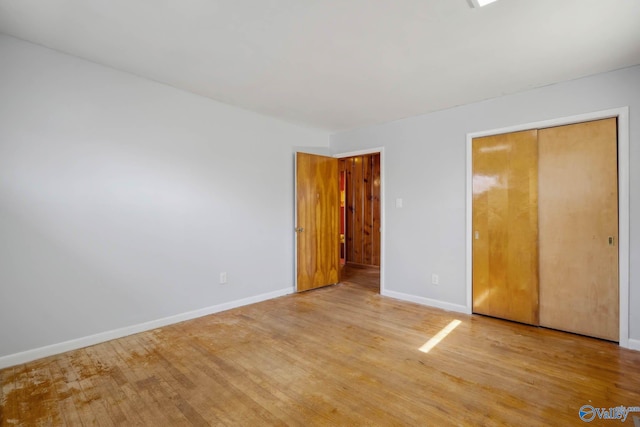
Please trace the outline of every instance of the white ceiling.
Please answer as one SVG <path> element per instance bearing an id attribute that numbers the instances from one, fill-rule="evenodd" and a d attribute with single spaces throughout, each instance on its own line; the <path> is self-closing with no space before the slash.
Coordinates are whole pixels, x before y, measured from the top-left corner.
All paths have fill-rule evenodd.
<path id="1" fill-rule="evenodd" d="M 0 0 L 0 28 L 1 32 L 227 103 L 299 124 L 335 132 L 429 112 L 640 63 L 640 0 L 502 0 L 481 9 L 471 9 L 467 0 Z"/>

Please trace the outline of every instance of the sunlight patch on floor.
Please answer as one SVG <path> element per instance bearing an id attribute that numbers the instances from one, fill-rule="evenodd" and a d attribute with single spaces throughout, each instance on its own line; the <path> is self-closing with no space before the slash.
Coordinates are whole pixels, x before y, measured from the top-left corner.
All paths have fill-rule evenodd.
<path id="1" fill-rule="evenodd" d="M 462 322 L 459 320 L 453 320 L 446 326 L 419 348 L 420 351 L 424 353 L 429 353 L 429 351 L 437 345 L 451 332 Z"/>

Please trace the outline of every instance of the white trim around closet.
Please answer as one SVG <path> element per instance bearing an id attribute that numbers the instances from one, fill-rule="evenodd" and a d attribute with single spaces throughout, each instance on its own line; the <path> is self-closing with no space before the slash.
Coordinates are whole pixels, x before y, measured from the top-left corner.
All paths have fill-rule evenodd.
<path id="1" fill-rule="evenodd" d="M 621 107 L 560 118 L 517 125 L 501 128 L 468 133 L 466 140 L 466 292 L 466 309 L 468 313 L 472 313 L 472 146 L 472 142 L 474 138 L 533 129 L 538 129 L 565 125 L 616 117 L 618 129 L 618 188 L 619 204 L 618 208 L 619 224 L 619 314 L 620 323 L 619 332 L 619 346 L 626 348 L 632 348 L 629 337 L 630 303 L 629 286 L 630 246 L 629 188 L 630 184 L 629 167 L 629 107 Z"/>

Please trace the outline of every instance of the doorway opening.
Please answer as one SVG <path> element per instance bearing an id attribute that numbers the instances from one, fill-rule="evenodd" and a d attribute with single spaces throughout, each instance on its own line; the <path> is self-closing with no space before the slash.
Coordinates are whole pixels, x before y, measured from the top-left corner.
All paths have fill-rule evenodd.
<path id="1" fill-rule="evenodd" d="M 340 252 L 341 282 L 355 285 L 380 294 L 381 243 L 382 239 L 381 202 L 382 197 L 381 180 L 381 152 L 372 152 L 345 156 L 339 158 L 340 201 Z"/>

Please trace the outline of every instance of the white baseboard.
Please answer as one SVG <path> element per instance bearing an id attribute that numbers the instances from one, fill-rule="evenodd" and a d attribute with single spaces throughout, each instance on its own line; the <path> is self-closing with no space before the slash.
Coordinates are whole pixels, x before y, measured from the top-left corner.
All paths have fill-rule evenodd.
<path id="1" fill-rule="evenodd" d="M 472 314 L 468 307 L 461 305 L 455 304 L 433 299 L 387 290 L 382 290 L 381 295 L 401 300 L 417 303 L 423 305 L 442 309 L 444 310 L 458 312 L 468 314 Z"/>
<path id="2" fill-rule="evenodd" d="M 71 340 L 0 357 L 0 369 L 25 363 L 42 358 L 93 345 L 134 334 L 212 314 L 290 294 L 294 292 L 293 288 L 287 288 L 225 303 L 142 323 Z"/>
<path id="3" fill-rule="evenodd" d="M 640 340 L 636 339 L 631 339 L 631 337 L 628 341 L 628 345 L 627 348 L 638 351 L 640 351 Z"/>

